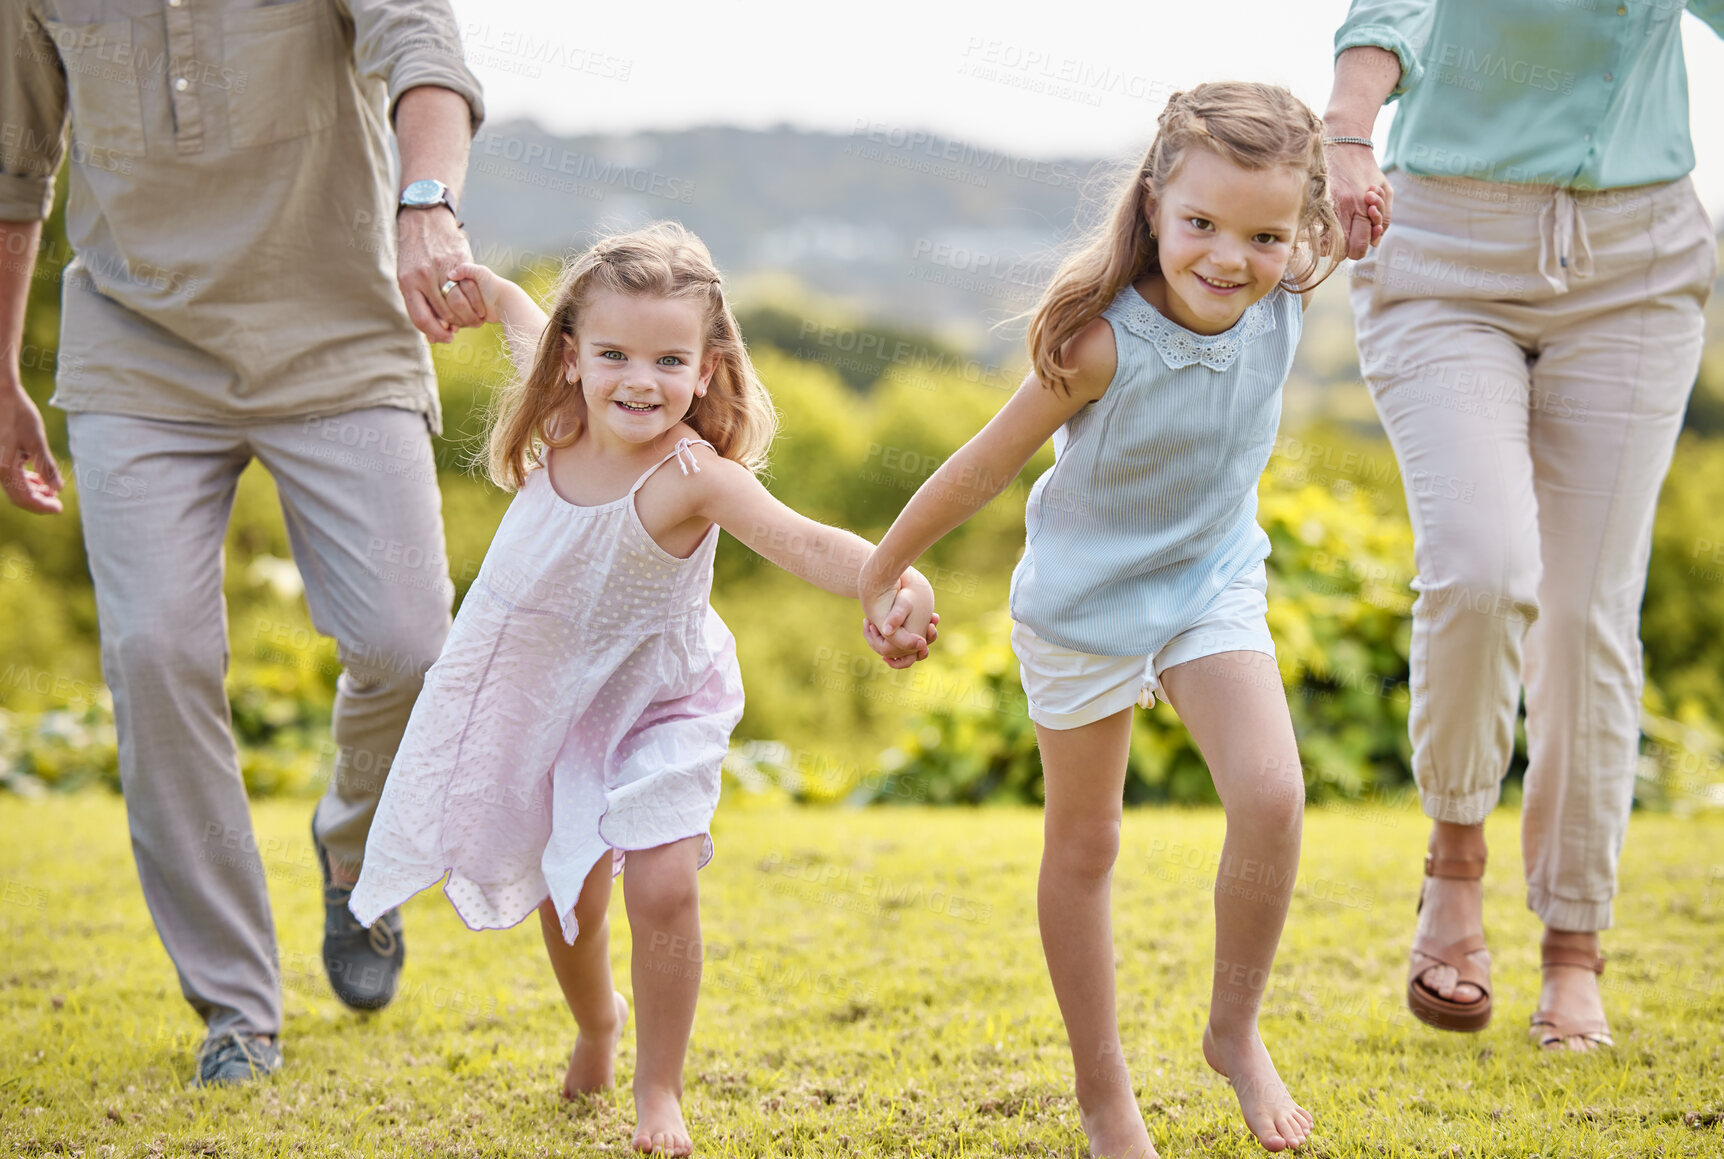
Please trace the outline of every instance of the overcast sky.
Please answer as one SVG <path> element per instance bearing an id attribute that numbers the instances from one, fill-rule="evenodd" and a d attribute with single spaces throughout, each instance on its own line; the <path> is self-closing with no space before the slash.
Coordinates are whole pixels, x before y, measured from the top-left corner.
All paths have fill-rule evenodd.
<path id="1" fill-rule="evenodd" d="M 453 0 L 474 70 L 482 81 L 493 118 L 527 116 L 568 134 L 717 124 L 765 127 L 780 123 L 852 133 L 860 126 L 929 131 L 1020 155 L 1121 155 L 1142 151 L 1167 92 L 1209 79 L 1258 79 L 1285 84 L 1320 112 L 1329 94 L 1332 34 L 1348 8 L 1347 0 L 1210 0 L 1206 3 L 1135 2 L 1068 5 L 1082 20 L 1061 19 L 1061 5 L 941 0 L 871 0 L 866 4 L 771 0 L 655 0 L 651 5 L 574 3 L 569 0 Z M 1716 220 L 1724 208 L 1724 43 L 1694 17 L 1684 17 L 1698 185 Z M 1382 141 L 1390 118 L 1384 114 L 1375 135 Z"/>

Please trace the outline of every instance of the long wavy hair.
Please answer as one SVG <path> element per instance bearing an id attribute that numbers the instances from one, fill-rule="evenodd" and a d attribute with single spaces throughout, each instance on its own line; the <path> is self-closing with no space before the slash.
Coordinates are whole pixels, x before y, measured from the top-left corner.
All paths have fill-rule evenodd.
<path id="1" fill-rule="evenodd" d="M 705 396 L 696 398 L 685 420 L 722 455 L 759 471 L 778 424 L 776 411 L 746 351 L 735 316 L 725 298 L 720 275 L 704 242 L 677 222 L 659 222 L 634 231 L 604 237 L 565 267 L 554 293 L 548 321 L 531 366 L 505 389 L 496 407 L 488 442 L 488 475 L 499 487 L 518 491 L 537 461 L 539 448 L 567 446 L 579 436 L 588 417 L 580 381 L 567 381 L 565 358 L 577 335 L 584 307 L 598 294 L 608 292 L 640 297 L 691 300 L 704 311 L 704 357 L 718 356 Z"/>
<path id="2" fill-rule="evenodd" d="M 1028 341 L 1031 363 L 1042 384 L 1069 392 L 1072 368 L 1059 361 L 1063 346 L 1104 311 L 1124 287 L 1159 267 L 1157 242 L 1150 232 L 1149 218 L 1157 192 L 1168 184 L 1189 149 L 1205 148 L 1250 171 L 1286 165 L 1306 173 L 1305 194 L 1290 264 L 1281 284 L 1295 293 L 1313 288 L 1337 268 L 1344 254 L 1344 237 L 1330 201 L 1320 119 L 1283 87 L 1247 82 L 1219 82 L 1172 94 L 1158 119 L 1158 131 L 1140 164 L 1114 196 L 1112 210 L 1061 265 L 1031 314 Z"/>

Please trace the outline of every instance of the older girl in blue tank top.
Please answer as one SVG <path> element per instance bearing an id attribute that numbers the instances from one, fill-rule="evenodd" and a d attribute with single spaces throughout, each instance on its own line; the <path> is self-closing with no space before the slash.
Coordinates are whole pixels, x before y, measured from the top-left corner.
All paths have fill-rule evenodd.
<path id="1" fill-rule="evenodd" d="M 1234 83 L 1204 85 L 1170 99 L 1148 154 L 1098 235 L 1061 268 L 1033 314 L 1029 340 L 1034 372 L 993 420 L 930 478 L 907 505 L 863 570 L 861 593 L 873 632 L 892 630 L 893 581 L 911 561 L 991 499 L 1052 436 L 1057 460 L 1028 498 L 1026 551 L 1012 578 L 1013 638 L 1044 767 L 1046 818 L 1038 901 L 1042 943 L 1074 1057 L 1080 1116 L 1093 1155 L 1142 1157 L 1156 1154 L 1134 1095 L 1117 1028 L 1109 888 L 1117 851 L 1132 708 L 1159 693 L 1173 705 L 1203 751 L 1228 817 L 1216 897 L 1216 955 L 1211 1010 L 1202 1045 L 1208 1063 L 1232 1082 L 1247 1124 L 1267 1150 L 1299 1146 L 1312 1130 L 1312 1117 L 1290 1097 L 1257 1031 L 1256 1016 L 1293 890 L 1300 843 L 1304 780 L 1265 613 L 1267 537 L 1256 522 L 1256 485 L 1270 455 L 1306 292 L 1343 242 L 1329 200 L 1320 121 L 1284 88 Z M 1247 858 L 1255 863 L 1251 889 L 1228 888 Z"/>

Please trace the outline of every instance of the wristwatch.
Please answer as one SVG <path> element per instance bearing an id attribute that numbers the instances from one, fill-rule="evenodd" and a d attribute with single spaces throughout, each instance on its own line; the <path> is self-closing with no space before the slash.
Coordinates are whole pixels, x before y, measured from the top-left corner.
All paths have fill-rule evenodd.
<path id="1" fill-rule="evenodd" d="M 413 208 L 418 209 L 433 208 L 440 205 L 448 208 L 452 214 L 456 214 L 456 208 L 450 196 L 449 187 L 441 181 L 427 178 L 414 181 L 405 187 L 401 194 L 398 209 Z"/>

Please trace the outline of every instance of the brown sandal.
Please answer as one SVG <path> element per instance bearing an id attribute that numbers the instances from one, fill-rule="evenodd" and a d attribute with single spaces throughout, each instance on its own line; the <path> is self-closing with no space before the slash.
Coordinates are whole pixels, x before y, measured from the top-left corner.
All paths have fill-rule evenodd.
<path id="1" fill-rule="evenodd" d="M 1416 937 L 1412 946 L 1406 993 L 1407 1006 L 1422 1023 L 1445 1030 L 1474 1032 L 1484 1029 L 1492 1017 L 1492 1000 L 1488 967 L 1479 967 L 1468 955 L 1487 949 L 1483 934 L 1471 934 L 1446 944 L 1439 944 L 1422 936 Z M 1461 880 L 1481 880 L 1484 874 L 1485 860 L 1426 856 L 1425 876 Z M 1466 983 L 1479 988 L 1480 997 L 1464 1002 L 1445 997 L 1422 981 L 1424 975 L 1436 966 L 1447 966 L 1457 971 L 1457 984 Z M 1423 891 L 1421 887 L 1418 909 L 1422 911 Z"/>
<path id="2" fill-rule="evenodd" d="M 1555 1012 L 1541 1009 L 1532 1015 L 1530 1033 L 1540 1047 L 1548 1049 L 1572 1037 L 1582 1038 L 1594 1047 L 1615 1045 L 1606 1019 L 1572 1019 Z M 1576 967 L 1590 970 L 1596 975 L 1603 975 L 1605 955 L 1589 953 L 1573 947 L 1549 946 L 1541 943 L 1541 971 L 1556 966 Z"/>

